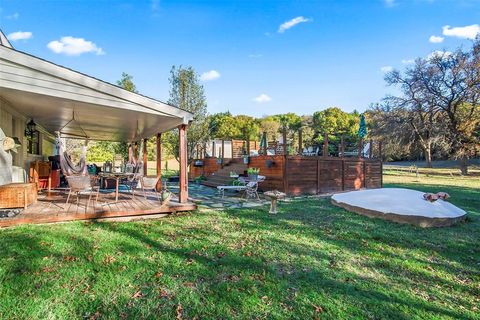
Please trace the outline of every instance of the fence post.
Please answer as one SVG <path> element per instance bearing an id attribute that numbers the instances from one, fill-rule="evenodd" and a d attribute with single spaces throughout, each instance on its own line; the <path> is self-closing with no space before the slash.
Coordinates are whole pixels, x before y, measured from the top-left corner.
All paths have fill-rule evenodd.
<path id="1" fill-rule="evenodd" d="M 358 158 L 361 158 L 362 157 L 363 147 L 363 140 L 364 139 L 360 138 L 358 144 Z"/>
<path id="2" fill-rule="evenodd" d="M 328 135 L 326 132 L 324 135 L 323 152 L 323 156 L 326 157 L 328 156 Z"/>
<path id="3" fill-rule="evenodd" d="M 373 140 L 371 139 L 370 138 L 369 145 L 370 143 L 369 148 L 369 159 L 372 159 L 373 151 Z"/>
<path id="4" fill-rule="evenodd" d="M 224 139 L 221 140 L 222 145 L 221 158 L 222 159 L 221 162 L 222 160 L 221 166 L 223 169 L 224 165 Z"/>
<path id="5" fill-rule="evenodd" d="M 344 157 L 344 151 L 345 153 L 344 148 L 345 150 L 344 141 L 344 137 L 345 136 L 341 135 L 340 153 L 342 158 Z"/>
<path id="6" fill-rule="evenodd" d="M 303 139 L 302 134 L 303 136 L 302 128 L 300 128 L 298 134 L 300 135 L 298 136 L 299 142 L 298 151 L 299 155 L 302 155 L 302 151 L 303 147 L 302 145 Z"/>
<path id="7" fill-rule="evenodd" d="M 263 148 L 263 153 L 265 157 L 267 154 L 268 141 L 267 140 L 267 133 L 265 132 L 263 132 L 263 139 L 264 143 Z"/>

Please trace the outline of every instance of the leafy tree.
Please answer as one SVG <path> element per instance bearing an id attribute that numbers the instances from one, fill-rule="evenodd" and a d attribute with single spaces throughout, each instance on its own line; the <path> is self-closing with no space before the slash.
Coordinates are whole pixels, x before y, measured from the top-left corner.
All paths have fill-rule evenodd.
<path id="1" fill-rule="evenodd" d="M 134 83 L 133 82 L 133 76 L 132 76 L 125 72 L 123 72 L 120 80 L 116 81 L 117 85 L 126 90 L 131 92 L 138 93 L 138 92 Z"/>
<path id="2" fill-rule="evenodd" d="M 236 124 L 237 123 L 240 134 L 241 139 L 248 141 L 252 140 L 253 139 L 258 139 L 260 134 L 260 128 L 258 122 L 255 118 L 245 115 L 239 115 L 235 117 Z"/>
<path id="3" fill-rule="evenodd" d="M 261 133 L 266 132 L 267 137 L 267 141 L 275 141 L 278 139 L 278 135 L 280 128 L 280 124 L 279 119 L 273 116 L 268 116 L 259 120 L 259 126 Z"/>
<path id="4" fill-rule="evenodd" d="M 337 107 L 331 107 L 324 110 L 313 113 L 313 126 L 316 132 L 322 134 L 326 133 L 329 134 L 344 134 L 354 136 L 358 130 L 358 126 L 355 119 L 354 115 L 343 111 Z"/>
<path id="5" fill-rule="evenodd" d="M 207 105 L 203 86 L 200 84 L 198 75 L 192 67 L 183 68 L 182 66 L 178 67 L 173 66 L 170 73 L 170 95 L 168 103 L 190 112 L 194 114 L 194 120 L 189 126 L 187 132 L 187 142 L 188 164 L 193 158 L 197 145 L 203 148 L 204 144 L 209 138 L 209 131 L 207 117 Z M 178 128 L 163 135 L 164 137 L 162 140 L 165 144 L 166 149 L 178 159 L 179 151 L 179 147 Z"/>
<path id="6" fill-rule="evenodd" d="M 209 116 L 209 131 L 212 138 L 228 139 L 232 139 L 240 137 L 241 135 L 240 129 L 236 120 L 231 114 L 230 112 L 226 112 L 222 113 L 219 113 Z"/>

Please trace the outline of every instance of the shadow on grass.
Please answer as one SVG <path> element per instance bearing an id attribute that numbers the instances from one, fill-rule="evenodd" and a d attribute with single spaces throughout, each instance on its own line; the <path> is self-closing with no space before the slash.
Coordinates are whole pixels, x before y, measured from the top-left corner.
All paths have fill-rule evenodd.
<path id="1" fill-rule="evenodd" d="M 472 211 L 473 221 L 450 228 L 423 229 L 360 216 L 332 206 L 327 198 L 281 203 L 279 216 L 269 215 L 267 207 L 181 215 L 158 221 L 126 223 L 94 222 L 10 229 L 0 234 L 2 298 L 1 316 L 27 318 L 52 315 L 81 317 L 99 310 L 103 314 L 134 318 L 164 316 L 174 317 L 175 306 L 182 303 L 186 317 L 221 318 L 239 317 L 292 318 L 308 318 L 314 316 L 312 304 L 323 306 L 326 317 L 337 318 L 371 317 L 403 319 L 433 317 L 468 318 L 472 313 L 455 309 L 457 301 L 447 295 L 466 294 L 470 287 L 461 288 L 450 280 L 414 270 L 397 268 L 405 260 L 431 265 L 428 256 L 443 257 L 434 266 L 453 276 L 461 272 L 478 272 L 478 264 L 472 263 L 470 256 L 480 256 L 478 241 L 478 211 Z M 449 289 L 441 292 L 441 297 L 447 296 L 445 301 L 428 301 L 415 295 L 411 289 L 421 285 L 425 291 L 437 285 Z M 73 277 L 85 277 L 90 291 L 86 294 L 75 288 L 59 293 L 61 286 Z M 355 267 L 364 267 L 375 271 L 384 276 L 378 279 L 362 275 Z M 454 197 L 470 198 L 466 190 L 449 191 Z M 159 290 L 168 287 L 171 291 L 168 298 L 159 298 Z M 145 296 L 132 302 L 131 295 L 140 289 Z M 67 310 L 65 314 L 56 314 L 55 303 Z M 58 271 L 41 272 L 42 268 L 54 267 L 58 262 Z M 159 269 L 165 274 L 158 280 L 152 280 Z M 117 262 L 105 262 L 105 256 L 116 258 Z M 354 259 L 363 259 L 357 266 L 351 264 Z M 97 234 L 107 242 L 99 244 Z M 476 201 L 469 204 L 474 210 Z M 79 260 L 70 261 L 69 255 Z M 245 240 L 245 247 L 238 245 Z"/>

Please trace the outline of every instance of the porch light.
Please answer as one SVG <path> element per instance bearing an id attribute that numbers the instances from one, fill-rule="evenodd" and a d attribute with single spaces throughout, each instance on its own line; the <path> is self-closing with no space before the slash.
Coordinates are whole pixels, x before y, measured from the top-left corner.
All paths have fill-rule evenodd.
<path id="1" fill-rule="evenodd" d="M 32 137 L 34 133 L 36 130 L 36 124 L 32 118 L 27 124 L 26 127 L 25 132 L 25 136 Z"/>

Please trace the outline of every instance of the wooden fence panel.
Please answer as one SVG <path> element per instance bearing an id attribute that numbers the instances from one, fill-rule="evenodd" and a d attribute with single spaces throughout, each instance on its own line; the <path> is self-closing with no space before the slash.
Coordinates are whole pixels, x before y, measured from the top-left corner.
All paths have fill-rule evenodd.
<path id="1" fill-rule="evenodd" d="M 307 194 L 317 194 L 318 168 L 318 163 L 315 157 L 308 158 L 296 157 L 288 157 L 286 165 L 286 176 L 288 188 L 287 193 L 294 195 Z"/>
<path id="2" fill-rule="evenodd" d="M 382 165 L 380 161 L 365 161 L 365 187 L 368 188 L 381 188 L 382 186 Z"/>
<path id="3" fill-rule="evenodd" d="M 360 160 L 353 160 L 347 159 L 349 160 L 344 160 L 344 168 L 343 172 L 344 176 L 344 190 L 357 190 L 364 187 L 364 161 Z"/>
<path id="4" fill-rule="evenodd" d="M 342 191 L 343 189 L 343 160 L 339 159 L 333 160 L 327 160 L 329 161 L 318 159 L 318 184 L 317 193 L 326 193 Z"/>
<path id="5" fill-rule="evenodd" d="M 266 180 L 264 182 L 260 183 L 259 188 L 263 191 L 271 190 L 275 190 L 284 191 L 284 156 L 258 156 L 256 157 L 250 157 L 249 167 L 254 167 L 260 169 L 260 175 L 266 176 Z M 267 161 L 273 161 L 270 167 L 267 165 Z"/>

